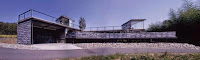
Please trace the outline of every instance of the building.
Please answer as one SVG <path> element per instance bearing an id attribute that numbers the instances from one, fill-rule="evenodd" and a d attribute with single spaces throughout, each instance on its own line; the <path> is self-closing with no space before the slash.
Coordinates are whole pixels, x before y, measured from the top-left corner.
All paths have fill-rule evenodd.
<path id="1" fill-rule="evenodd" d="M 17 27 L 17 42 L 20 44 L 30 44 L 49 43 L 67 43 L 65 42 L 72 43 L 88 43 L 93 42 L 91 43 L 98 42 L 124 42 L 124 40 L 127 42 L 151 42 L 155 41 L 158 42 L 165 41 L 163 42 L 171 41 L 175 41 L 176 37 L 176 33 L 174 32 L 145 32 L 144 27 L 144 23 L 145 19 L 132 19 L 129 21 L 123 24 L 121 25 L 123 26 L 115 26 L 101 27 L 97 27 L 92 31 L 90 27 L 90 30 L 81 31 L 78 27 L 80 26 L 73 24 L 74 20 L 70 18 L 63 15 L 58 18 L 56 18 L 54 17 L 38 11 L 34 10 L 31 9 L 19 15 L 19 19 Z M 33 15 L 33 13 L 39 13 L 48 17 L 52 19 L 52 21 L 49 21 L 45 19 L 38 18 Z M 139 28 L 133 27 L 140 22 L 142 24 L 138 26 L 140 26 L 143 28 Z M 28 12 L 29 14 L 30 12 L 30 16 L 26 16 Z"/>
<path id="2" fill-rule="evenodd" d="M 31 16 L 23 17 L 21 20 L 20 17 L 19 18 L 19 19 L 17 27 L 17 42 L 20 44 L 30 44 L 47 43 L 52 43 L 65 42 L 66 34 L 67 31 L 70 30 L 77 31 L 79 30 L 71 27 L 73 22 L 74 21 L 68 18 L 63 16 L 59 17 L 56 21 L 60 21 L 61 22 L 57 23 L 52 22 L 42 19 L 35 17 L 31 15 Z M 39 12 L 34 10 L 30 10 L 25 13 L 20 14 L 19 16 L 22 16 L 24 15 L 25 16 L 26 13 L 31 12 L 31 14 L 34 12 Z M 46 14 L 42 13 L 43 14 L 49 16 L 47 17 L 55 18 Z"/>

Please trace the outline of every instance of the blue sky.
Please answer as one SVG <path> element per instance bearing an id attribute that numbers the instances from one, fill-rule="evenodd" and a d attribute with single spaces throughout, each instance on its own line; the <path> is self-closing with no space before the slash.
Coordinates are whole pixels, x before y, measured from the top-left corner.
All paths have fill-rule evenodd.
<path id="1" fill-rule="evenodd" d="M 0 0 L 0 21 L 7 22 L 17 22 L 18 15 L 23 12 L 28 11 L 26 10 L 32 9 L 43 12 L 50 15 L 57 17 L 61 16 L 59 15 L 64 15 L 69 17 L 75 20 L 76 24 L 79 24 L 77 23 L 80 17 L 84 17 L 86 19 L 87 27 L 91 27 L 108 26 L 119 26 L 131 19 L 147 19 L 145 22 L 145 28 L 148 28 L 148 25 L 152 23 L 157 23 L 155 22 L 162 21 L 168 19 L 168 15 L 170 8 L 177 10 L 181 5 L 182 4 L 182 0 Z"/>

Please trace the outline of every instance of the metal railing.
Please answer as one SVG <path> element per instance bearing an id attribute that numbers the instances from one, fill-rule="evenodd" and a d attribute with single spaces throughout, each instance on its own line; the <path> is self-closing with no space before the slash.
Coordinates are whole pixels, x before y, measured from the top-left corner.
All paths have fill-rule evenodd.
<path id="1" fill-rule="evenodd" d="M 23 13 L 18 16 L 18 21 L 31 17 L 39 18 L 45 20 L 45 21 L 49 21 L 55 23 L 57 22 L 54 20 L 59 19 L 55 17 L 44 13 L 40 12 L 36 10 L 31 9 Z M 71 23 L 69 24 L 73 25 L 71 27 L 78 29 L 79 29 L 79 25 L 78 25 Z"/>
<path id="2" fill-rule="evenodd" d="M 47 16 L 47 17 L 53 19 L 51 20 L 52 22 L 56 19 L 58 18 L 52 16 L 38 11 L 31 9 L 23 13 L 18 16 L 18 20 L 20 20 L 30 17 L 40 17 L 33 14 L 38 14 L 38 13 L 42 15 Z M 22 18 L 21 19 L 21 17 L 22 17 Z"/>
<path id="3" fill-rule="evenodd" d="M 113 30 L 121 30 L 123 28 L 120 26 L 106 26 L 104 27 L 90 27 L 85 29 L 85 31 L 100 31 Z"/>

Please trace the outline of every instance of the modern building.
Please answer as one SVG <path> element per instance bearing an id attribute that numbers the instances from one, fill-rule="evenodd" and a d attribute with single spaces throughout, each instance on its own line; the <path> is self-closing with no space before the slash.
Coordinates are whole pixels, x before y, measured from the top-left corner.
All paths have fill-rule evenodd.
<path id="1" fill-rule="evenodd" d="M 17 37 L 18 41 L 16 41 L 20 44 L 29 44 L 46 43 L 50 43 L 65 42 L 66 34 L 67 31 L 69 30 L 78 31 L 79 29 L 72 28 L 73 20 L 71 20 L 71 19 L 64 16 L 60 16 L 56 21 L 60 21 L 57 23 L 52 22 L 39 18 L 35 17 L 32 15 L 34 11 L 36 13 L 41 13 L 41 14 L 49 16 L 47 17 L 55 18 L 53 17 L 48 15 L 31 9 L 25 13 L 23 13 L 19 15 L 19 19 L 17 27 L 17 33 L 18 39 Z M 20 19 L 21 16 L 25 16 L 26 13 L 27 13 L 30 12 L 31 12 L 31 16 L 24 17 Z"/>
<path id="2" fill-rule="evenodd" d="M 17 42 L 20 44 L 29 44 L 48 43 L 64 43 L 68 42 L 69 43 L 77 43 L 104 42 L 125 42 L 120 40 L 126 40 L 126 42 L 136 42 L 140 41 L 144 42 L 163 41 L 175 41 L 176 37 L 176 33 L 174 32 L 145 32 L 144 25 L 144 21 L 147 19 L 132 19 L 127 22 L 116 28 L 116 26 L 102 27 L 96 27 L 95 30 L 92 31 L 91 29 L 82 31 L 78 28 L 79 26 L 74 24 L 74 20 L 68 17 L 63 15 L 58 18 L 56 18 L 54 17 L 38 11 L 34 10 L 31 9 L 19 15 L 19 19 L 17 27 Z M 42 19 L 32 15 L 36 13 L 38 13 L 40 14 L 48 17 L 53 20 L 50 21 L 46 19 Z M 143 27 L 141 28 L 136 28 L 135 25 L 139 23 L 139 27 Z M 43 17 L 41 18 L 45 18 L 47 17 Z"/>

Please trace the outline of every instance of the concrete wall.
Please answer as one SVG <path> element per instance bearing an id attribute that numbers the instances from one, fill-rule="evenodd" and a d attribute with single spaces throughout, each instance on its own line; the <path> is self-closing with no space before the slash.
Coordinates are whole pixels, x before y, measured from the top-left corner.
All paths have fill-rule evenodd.
<path id="1" fill-rule="evenodd" d="M 17 28 L 17 43 L 20 44 L 31 44 L 31 20 L 28 20 L 20 23 L 18 23 Z"/>

